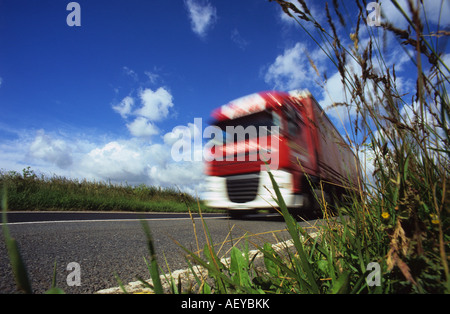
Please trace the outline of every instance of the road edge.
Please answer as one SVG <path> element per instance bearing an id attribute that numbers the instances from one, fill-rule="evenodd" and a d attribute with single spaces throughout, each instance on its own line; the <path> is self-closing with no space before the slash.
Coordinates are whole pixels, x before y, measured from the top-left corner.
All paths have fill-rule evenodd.
<path id="1" fill-rule="evenodd" d="M 170 289 L 171 283 L 167 279 L 173 278 L 174 284 L 177 285 L 179 279 L 185 282 L 189 282 L 195 280 L 195 277 L 190 268 L 180 269 L 164 275 L 159 275 L 165 291 Z M 124 285 L 124 287 L 127 293 L 134 294 L 154 294 L 153 290 L 144 286 L 141 281 L 134 281 Z M 123 294 L 124 292 L 120 286 L 97 290 L 94 294 Z M 286 240 L 273 244 L 272 247 L 276 252 L 293 246 L 293 240 Z M 197 277 L 206 277 L 209 271 L 200 265 L 196 265 L 192 267 Z M 263 257 L 261 250 L 251 250 L 249 253 L 249 259 L 259 259 Z M 223 264 L 230 264 L 230 257 L 227 257 L 220 260 Z M 317 232 L 312 232 L 307 234 L 313 239 L 317 237 L 319 233 Z M 152 285 L 152 279 L 146 280 L 146 282 Z"/>

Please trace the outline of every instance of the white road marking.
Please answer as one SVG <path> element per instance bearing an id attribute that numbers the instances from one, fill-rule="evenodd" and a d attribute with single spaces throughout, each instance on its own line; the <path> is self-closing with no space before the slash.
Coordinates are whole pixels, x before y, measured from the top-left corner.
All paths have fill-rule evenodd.
<path id="1" fill-rule="evenodd" d="M 199 265 L 194 265 L 193 268 L 179 269 L 167 274 L 160 275 L 160 279 L 164 287 L 167 289 L 172 283 L 167 282 L 167 278 L 172 279 L 177 286 L 179 280 L 194 280 L 195 278 L 191 271 L 194 270 L 197 277 L 204 278 L 208 276 L 208 270 Z M 134 281 L 123 286 L 128 293 L 154 293 L 151 289 L 144 287 L 141 281 Z M 272 247 L 275 251 L 280 251 L 294 245 L 293 240 L 287 240 L 273 244 Z M 121 287 L 113 287 L 100 290 L 95 293 L 99 294 L 120 294 L 124 292 Z M 248 255 L 250 260 L 256 256 L 256 258 L 261 258 L 264 254 L 259 250 L 249 250 Z M 231 258 L 227 257 L 220 260 L 221 263 L 230 265 Z M 312 232 L 308 235 L 314 239 L 320 234 L 317 232 Z M 145 281 L 150 284 L 152 284 L 152 278 Z"/>
<path id="2" fill-rule="evenodd" d="M 149 218 L 141 219 L 135 218 L 137 219 L 103 219 L 81 220 L 70 220 L 48 221 L 43 221 L 23 222 L 19 222 L 7 223 L 6 225 L 16 225 L 39 224 L 44 224 L 65 223 L 69 223 L 92 222 L 121 222 L 142 221 L 140 220 L 147 221 L 158 221 L 189 220 L 193 220 L 189 217 L 184 218 Z M 228 216 L 220 216 L 216 217 L 203 217 L 204 220 L 215 219 L 219 218 L 222 219 L 228 219 Z M 201 217 L 194 217 L 193 219 L 197 220 L 201 219 Z"/>

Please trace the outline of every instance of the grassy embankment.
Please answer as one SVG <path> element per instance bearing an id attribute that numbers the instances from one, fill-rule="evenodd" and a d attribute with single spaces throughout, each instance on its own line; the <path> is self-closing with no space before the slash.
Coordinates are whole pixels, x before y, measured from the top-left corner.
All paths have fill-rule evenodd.
<path id="1" fill-rule="evenodd" d="M 198 208 L 196 199 L 187 193 L 183 193 L 174 188 L 165 188 L 143 185 L 135 186 L 120 184 L 113 184 L 105 182 L 96 182 L 84 180 L 70 179 L 60 176 L 46 177 L 42 175 L 38 175 L 28 167 L 21 173 L 13 171 L 0 171 L 0 187 L 7 186 L 8 204 L 9 210 L 56 210 L 67 211 L 71 210 L 86 211 L 123 211 L 146 212 L 186 212 L 189 208 Z M 211 210 L 201 203 L 201 209 L 206 212 Z"/>

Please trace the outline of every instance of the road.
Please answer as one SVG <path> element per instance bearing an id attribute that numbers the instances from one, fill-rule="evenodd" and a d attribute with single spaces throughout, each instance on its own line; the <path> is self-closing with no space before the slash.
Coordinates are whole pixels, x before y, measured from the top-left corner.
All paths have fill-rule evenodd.
<path id="1" fill-rule="evenodd" d="M 125 283 L 136 281 L 137 277 L 150 278 L 144 259 L 149 257 L 146 245 L 146 240 L 140 221 L 143 217 L 149 226 L 154 239 L 154 243 L 160 266 L 167 270 L 166 262 L 171 271 L 186 268 L 185 255 L 175 240 L 194 251 L 197 251 L 197 240 L 201 249 L 205 243 L 205 235 L 201 219 L 196 215 L 192 221 L 188 214 L 158 213 L 138 214 L 132 213 L 38 212 L 15 213 L 11 211 L 8 215 L 8 226 L 13 237 L 18 241 L 23 259 L 25 261 L 34 293 L 42 293 L 50 287 L 54 266 L 56 260 L 57 285 L 68 293 L 93 293 L 101 289 L 118 286 L 115 274 Z M 246 233 L 249 241 L 260 244 L 268 241 L 274 243 L 288 238 L 282 218 L 276 215 L 260 215 L 241 220 L 231 219 L 222 214 L 203 214 L 205 222 L 218 249 L 224 241 L 225 243 L 219 255 L 223 255 L 232 244 L 245 242 L 242 238 Z M 13 293 L 15 289 L 14 281 L 8 259 L 4 241 L 0 241 L 0 293 Z M 76 262 L 80 267 L 80 286 L 68 286 L 67 279 L 73 269 L 66 270 L 70 262 Z"/>

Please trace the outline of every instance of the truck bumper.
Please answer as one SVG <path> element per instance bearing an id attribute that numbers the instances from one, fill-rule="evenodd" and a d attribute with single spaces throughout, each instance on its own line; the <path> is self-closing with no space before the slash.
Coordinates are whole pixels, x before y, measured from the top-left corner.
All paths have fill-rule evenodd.
<path id="1" fill-rule="evenodd" d="M 207 177 L 207 186 L 208 190 L 205 196 L 207 205 L 214 208 L 233 210 L 269 209 L 279 207 L 275 201 L 276 194 L 273 188 L 269 175 L 267 171 L 262 171 L 258 173 L 244 174 L 224 177 L 216 176 L 211 176 Z M 280 189 L 282 195 L 287 207 L 299 207 L 303 206 L 304 199 L 302 195 L 292 194 L 293 186 L 293 181 L 292 174 L 286 171 L 280 170 L 271 171 Z"/>

